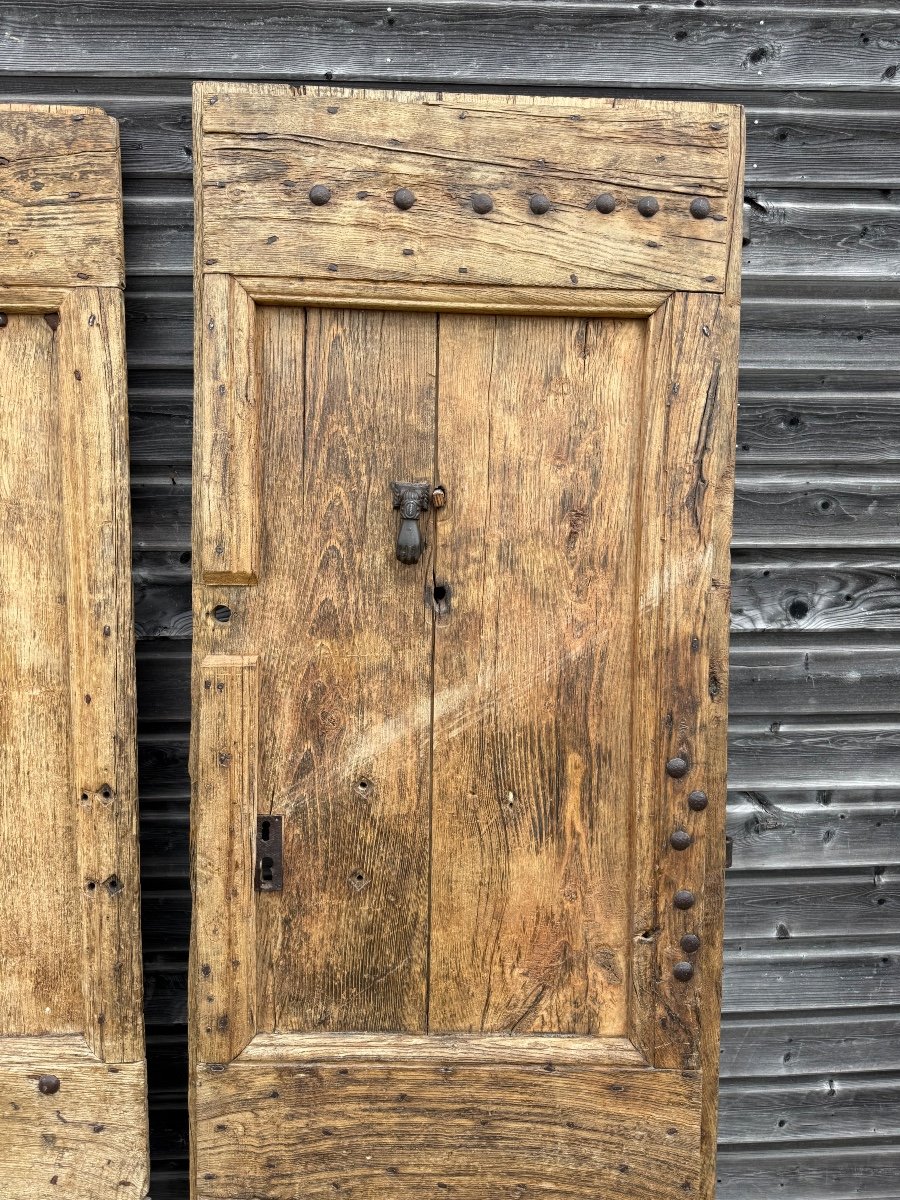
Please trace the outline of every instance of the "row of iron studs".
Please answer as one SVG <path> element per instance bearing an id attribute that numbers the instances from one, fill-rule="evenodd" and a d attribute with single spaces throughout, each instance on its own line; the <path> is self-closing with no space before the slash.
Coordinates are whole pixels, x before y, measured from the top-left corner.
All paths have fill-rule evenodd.
<path id="1" fill-rule="evenodd" d="M 689 764 L 686 758 L 680 756 L 667 760 L 666 771 L 671 778 L 683 778 L 689 770 Z M 694 838 L 685 830 L 677 829 L 669 836 L 670 845 L 677 851 L 683 851 L 692 844 Z M 687 910 L 694 906 L 695 900 L 694 893 L 687 889 L 677 889 L 673 897 L 673 905 L 680 910 Z M 694 975 L 694 964 L 685 960 L 676 963 L 673 968 L 673 976 L 681 982 L 688 982 Z M 695 812 L 701 812 L 708 806 L 708 795 L 702 791 L 692 791 L 688 796 L 688 807 Z M 685 933 L 680 940 L 680 947 L 687 954 L 695 954 L 701 947 L 700 937 L 695 933 Z"/>
<path id="2" fill-rule="evenodd" d="M 332 198 L 332 191 L 325 184 L 316 184 L 309 190 L 308 197 L 313 206 L 325 206 Z M 588 207 L 593 208 L 605 215 L 611 214 L 617 208 L 617 201 L 611 193 L 603 193 L 595 198 Z M 711 215 L 711 205 L 706 197 L 699 196 L 692 199 L 689 208 L 690 215 L 699 221 Z M 544 215 L 552 208 L 552 201 L 543 193 L 533 193 L 529 199 L 529 209 L 535 215 Z M 493 211 L 493 198 L 486 193 L 475 193 L 471 198 L 472 210 L 479 215 L 484 215 Z M 393 201 L 398 210 L 406 211 L 412 208 L 417 198 L 411 190 L 404 187 L 394 192 Z M 658 200 L 652 196 L 642 196 L 636 202 L 637 211 L 644 217 L 650 218 L 656 215 L 660 208 Z"/>

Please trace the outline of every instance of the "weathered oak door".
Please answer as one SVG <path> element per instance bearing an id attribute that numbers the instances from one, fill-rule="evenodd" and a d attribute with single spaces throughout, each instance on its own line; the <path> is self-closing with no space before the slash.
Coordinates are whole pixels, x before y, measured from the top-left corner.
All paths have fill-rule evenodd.
<path id="1" fill-rule="evenodd" d="M 407 94 L 204 84 L 195 93 L 199 377 L 195 466 L 194 923 L 191 980 L 194 1195 L 205 1200 L 452 1196 L 472 1200 L 527 1196 L 669 1198 L 712 1193 L 721 951 L 728 573 L 740 241 L 741 112 L 721 105 Z"/>
<path id="2" fill-rule="evenodd" d="M 101 110 L 69 107 L 0 105 L 0 465 L 0 1139 L 0 1196 L 5 1200 L 102 1200 L 142 1197 L 147 1190 L 147 1136 L 140 935 L 133 629 L 123 286 L 124 281 L 118 125 Z"/>

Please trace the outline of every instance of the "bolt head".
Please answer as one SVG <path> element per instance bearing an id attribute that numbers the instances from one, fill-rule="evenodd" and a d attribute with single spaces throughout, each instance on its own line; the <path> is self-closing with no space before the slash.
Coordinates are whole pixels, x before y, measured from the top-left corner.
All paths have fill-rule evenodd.
<path id="1" fill-rule="evenodd" d="M 695 898 L 694 893 L 686 889 L 680 889 L 675 892 L 673 899 L 674 906 L 681 910 L 686 910 L 692 908 L 695 902 Z"/>
<path id="2" fill-rule="evenodd" d="M 687 961 L 679 961 L 673 968 L 673 974 L 676 979 L 681 982 L 687 982 L 693 977 L 694 971 L 693 965 Z"/>
<path id="3" fill-rule="evenodd" d="M 491 196 L 485 193 L 477 193 L 472 196 L 472 208 L 477 213 L 483 215 L 491 212 L 493 208 L 493 201 Z"/>
<path id="4" fill-rule="evenodd" d="M 322 184 L 316 184 L 309 190 L 308 197 L 311 203 L 315 206 L 321 206 L 325 205 L 330 201 L 332 194 L 330 189 L 326 186 Z"/>
<path id="5" fill-rule="evenodd" d="M 401 210 L 408 210 L 413 206 L 416 201 L 416 196 L 409 188 L 400 188 L 394 193 L 393 200 L 396 207 Z"/>
<path id="6" fill-rule="evenodd" d="M 678 779 L 684 777 L 687 773 L 689 769 L 689 762 L 684 756 L 677 756 L 668 760 L 666 764 L 666 772 L 670 777 Z"/>
<path id="7" fill-rule="evenodd" d="M 707 218 L 710 214 L 711 210 L 711 206 L 709 200 L 705 197 L 695 197 L 691 202 L 689 209 L 691 216 L 698 220 Z"/>
<path id="8" fill-rule="evenodd" d="M 531 195 L 529 202 L 529 207 L 532 213 L 536 215 L 544 215 L 551 209 L 551 202 L 547 196 L 539 193 Z"/>
<path id="9" fill-rule="evenodd" d="M 58 1092 L 61 1086 L 59 1078 L 52 1074 L 42 1074 L 38 1080 L 38 1090 L 45 1095 L 52 1095 Z"/>
<path id="10" fill-rule="evenodd" d="M 692 836 L 685 830 L 676 830 L 671 833 L 669 841 L 673 849 L 680 851 L 686 850 L 692 844 L 693 840 Z"/>
<path id="11" fill-rule="evenodd" d="M 704 810 L 708 804 L 708 795 L 703 791 L 698 790 L 690 793 L 688 797 L 688 804 L 691 810 L 699 812 Z"/>
<path id="12" fill-rule="evenodd" d="M 608 215 L 614 211 L 616 207 L 616 199 L 611 193 L 603 193 L 596 198 L 594 205 L 598 212 Z"/>
<path id="13" fill-rule="evenodd" d="M 685 933 L 680 940 L 680 945 L 683 951 L 687 953 L 695 953 L 699 950 L 701 943 L 699 936 L 694 933 Z"/>
<path id="14" fill-rule="evenodd" d="M 655 197 L 650 196 L 640 197 L 637 203 L 637 208 L 640 214 L 645 217 L 653 217 L 659 210 L 659 204 Z"/>

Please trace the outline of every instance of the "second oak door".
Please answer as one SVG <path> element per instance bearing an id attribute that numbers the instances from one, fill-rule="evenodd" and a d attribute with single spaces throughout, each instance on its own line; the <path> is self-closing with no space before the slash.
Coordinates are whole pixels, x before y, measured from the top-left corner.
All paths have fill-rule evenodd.
<path id="1" fill-rule="evenodd" d="M 719 106 L 344 93 L 204 84 L 196 90 L 200 289 L 195 531 L 196 591 L 194 814 L 195 919 L 191 974 L 195 1195 L 206 1200 L 313 1197 L 676 1197 L 711 1192 L 718 1035 L 730 481 L 733 436 L 741 127 L 737 111 Z"/>

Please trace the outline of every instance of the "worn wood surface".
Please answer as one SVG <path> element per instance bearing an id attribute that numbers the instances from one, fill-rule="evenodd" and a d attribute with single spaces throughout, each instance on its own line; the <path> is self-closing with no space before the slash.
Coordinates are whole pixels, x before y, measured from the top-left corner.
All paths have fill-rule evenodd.
<path id="1" fill-rule="evenodd" d="M 0 189 L 7 205 L 0 329 L 0 671 L 4 684 L 0 714 L 0 782 L 3 792 L 0 840 L 4 885 L 0 916 L 0 1109 L 6 1122 L 0 1158 L 0 1191 L 4 1196 L 69 1194 L 77 1200 L 99 1200 L 122 1187 L 144 1196 L 148 1185 L 138 850 L 134 656 L 127 471 L 128 451 L 122 269 L 121 209 L 115 122 L 96 109 L 47 107 L 28 110 L 0 105 Z M 41 1074 L 62 1082 L 56 1088 L 38 1089 Z"/>
<path id="2" fill-rule="evenodd" d="M 643 327 L 636 322 L 441 317 L 437 476 L 448 491 L 448 504 L 438 512 L 433 578 L 453 585 L 449 611 L 435 627 L 430 1029 L 623 1034 L 628 1025 L 629 828 L 620 818 L 631 772 L 629 681 L 632 677 L 636 495 L 639 454 L 640 379 L 630 367 L 643 355 Z"/>
<path id="3" fill-rule="evenodd" d="M 513 1198 L 535 1189 L 545 1196 L 584 1200 L 608 1189 L 623 1197 L 674 1200 L 697 1188 L 698 1086 L 697 1077 L 674 1072 L 604 1070 L 588 1065 L 557 1065 L 545 1056 L 528 1066 L 457 1063 L 450 1054 L 442 1065 L 400 1062 L 376 1064 L 344 1059 L 341 1066 L 312 1058 L 289 1066 L 238 1061 L 214 1076 L 202 1070 L 198 1083 L 196 1139 L 200 1176 L 196 1193 L 205 1200 L 244 1200 L 262 1193 L 279 1200 L 295 1197 L 298 1177 L 307 1197 L 330 1196 L 346 1187 L 383 1200 L 405 1200 L 433 1190 L 476 1200 L 487 1194 Z"/>
<path id="4" fill-rule="evenodd" d="M 895 287 L 897 193 L 900 171 L 894 9 L 882 4 L 852 10 L 845 4 L 657 5 L 643 12 L 545 4 L 498 8 L 472 22 L 452 5 L 425 10 L 400 3 L 372 10 L 373 27 L 356 10 L 254 3 L 219 9 L 216 27 L 166 3 L 142 10 L 91 4 L 64 12 L 46 4 L 5 12 L 4 96 L 11 101 L 100 104 L 119 119 L 124 173 L 131 383 L 130 387 L 139 631 L 183 648 L 190 629 L 188 505 L 168 506 L 174 479 L 186 479 L 190 464 L 191 77 L 233 70 L 242 78 L 265 77 L 285 63 L 291 81 L 325 75 L 439 88 L 462 69 L 471 91 L 515 70 L 527 90 L 580 87 L 615 95 L 744 103 L 747 107 L 747 191 L 767 209 L 750 206 L 751 245 L 745 248 L 745 292 L 760 290 L 800 354 L 822 344 L 791 303 L 800 282 L 779 269 L 779 254 L 789 254 L 813 308 L 844 309 L 846 325 L 855 317 L 846 296 Z M 887 544 L 831 544 L 828 524 L 796 534 L 775 503 L 763 539 L 733 553 L 732 628 L 777 632 L 785 643 L 812 633 L 819 655 L 854 631 L 888 633 L 843 698 L 832 692 L 844 721 L 798 727 L 791 690 L 782 688 L 777 710 L 761 689 L 752 739 L 745 718 L 733 739 L 729 829 L 736 837 L 735 870 L 747 866 L 801 889 L 804 868 L 874 867 L 897 860 L 897 740 L 869 715 L 869 669 L 886 681 L 897 652 L 900 565 Z M 186 660 L 167 677 L 151 645 L 140 659 L 143 868 L 168 882 L 144 912 L 150 1028 L 155 1198 L 184 1200 L 186 1136 L 183 1083 L 186 898 Z M 742 378 L 737 480 L 759 461 L 795 465 L 802 477 L 827 485 L 836 464 L 864 478 L 899 458 L 896 356 L 849 366 L 833 355 L 827 386 L 819 370 L 801 371 L 775 338 Z M 728 1016 L 723 1031 L 723 1075 L 729 1075 L 729 1044 L 741 1044 L 740 1077 L 751 1072 L 774 1081 L 794 1064 L 766 1050 L 799 1022 L 810 1036 L 822 1029 L 822 1053 L 811 1069 L 839 1083 L 842 1072 L 896 1069 L 888 1055 L 896 1038 L 871 1038 L 855 1060 L 844 1056 L 843 1034 L 826 1041 L 834 1004 L 853 1022 L 884 997 L 885 978 L 842 953 L 858 935 L 851 924 L 815 947 L 807 979 L 780 968 L 807 939 L 759 939 L 752 967 L 735 963 L 737 941 L 726 943 L 726 1005 L 735 1001 L 727 982 L 736 969 L 735 995 L 753 997 L 759 1009 L 750 1026 L 734 1033 Z M 807 1151 L 801 1141 L 728 1149 L 741 1130 L 739 1105 L 725 1113 L 718 1170 L 720 1200 L 894 1200 L 900 1157 L 863 1133 L 844 1137 L 837 1113 L 828 1118 L 833 1142 Z M 898 971 L 897 944 L 888 936 L 867 943 L 867 962 Z M 585 40 L 558 41 L 547 16 L 580 24 Z M 766 312 L 755 305 L 741 313 L 745 332 Z M 742 920 L 740 894 L 726 905 L 726 921 Z M 772 1126 L 783 1116 L 784 1098 L 772 1090 Z M 733 672 L 731 694 L 738 701 L 741 683 Z"/>

